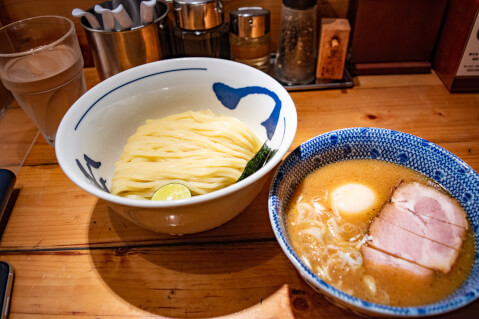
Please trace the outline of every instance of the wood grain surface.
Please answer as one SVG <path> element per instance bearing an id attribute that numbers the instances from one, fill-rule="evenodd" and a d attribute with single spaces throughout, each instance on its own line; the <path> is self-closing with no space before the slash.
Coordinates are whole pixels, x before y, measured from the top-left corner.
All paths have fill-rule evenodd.
<path id="1" fill-rule="evenodd" d="M 268 183 L 250 206 L 236 218 L 221 227 L 195 235 L 175 236 L 154 233 L 140 228 L 111 211 L 106 204 L 77 187 L 66 177 L 57 163 L 53 148 L 46 143 L 20 108 L 14 103 L 0 119 L 1 147 L 0 167 L 18 167 L 16 189 L 18 196 L 8 224 L 0 241 L 0 260 L 10 261 L 16 272 L 10 318 L 68 318 L 74 316 L 85 318 L 142 318 L 157 317 L 200 318 L 220 317 L 239 318 L 356 318 L 356 316 L 331 304 L 313 290 L 301 279 L 276 242 L 269 222 L 267 206 Z M 419 75 L 363 76 L 355 79 L 355 88 L 344 90 L 290 92 L 298 112 L 298 130 L 290 151 L 311 137 L 331 130 L 359 126 L 382 127 L 414 134 L 438 144 L 465 160 L 474 170 L 479 171 L 479 94 L 450 94 L 433 72 Z M 451 318 L 468 318 L 479 311 L 479 302 L 444 317 Z M 89 88 L 98 83 L 95 70 L 90 68 L 84 70 Z"/>

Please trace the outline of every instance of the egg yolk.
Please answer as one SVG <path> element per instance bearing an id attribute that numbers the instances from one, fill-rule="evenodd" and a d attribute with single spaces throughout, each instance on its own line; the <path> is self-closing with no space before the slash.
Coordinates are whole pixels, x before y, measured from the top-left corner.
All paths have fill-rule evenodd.
<path id="1" fill-rule="evenodd" d="M 364 185 L 356 183 L 351 183 L 337 187 L 332 193 L 332 207 L 336 208 L 339 212 L 341 214 L 349 215 L 362 213 L 372 206 L 374 204 L 376 197 L 374 191 L 370 188 Z"/>

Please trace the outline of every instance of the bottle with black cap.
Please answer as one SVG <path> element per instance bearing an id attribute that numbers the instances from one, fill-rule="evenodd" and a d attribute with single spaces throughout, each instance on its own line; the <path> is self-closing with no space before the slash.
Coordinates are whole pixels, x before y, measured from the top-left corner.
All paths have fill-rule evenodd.
<path id="1" fill-rule="evenodd" d="M 241 7 L 230 12 L 230 49 L 231 59 L 257 68 L 265 71 L 269 68 L 270 56 L 269 48 L 270 38 L 270 10 L 260 7 Z"/>
<path id="2" fill-rule="evenodd" d="M 224 18 L 224 11 L 221 1 L 217 0 L 173 0 L 173 6 L 176 25 L 173 32 L 174 36 L 175 50 L 176 56 L 185 57 L 199 56 L 202 57 L 213 57 L 229 59 L 229 34 L 228 25 Z"/>
<path id="3" fill-rule="evenodd" d="M 312 83 L 315 79 L 315 74 L 317 55 L 317 0 L 283 0 L 281 15 L 280 37 L 274 70 L 276 79 L 286 85 L 302 85 Z"/>

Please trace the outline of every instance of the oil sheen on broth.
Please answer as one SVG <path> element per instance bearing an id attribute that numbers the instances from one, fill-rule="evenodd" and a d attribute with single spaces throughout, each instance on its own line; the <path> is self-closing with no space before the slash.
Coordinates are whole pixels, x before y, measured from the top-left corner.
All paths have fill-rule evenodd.
<path id="1" fill-rule="evenodd" d="M 304 179 L 294 192 L 287 211 L 287 226 L 292 245 L 302 260 L 324 280 L 342 291 L 371 302 L 396 306 L 411 306 L 432 303 L 445 297 L 457 289 L 467 276 L 472 266 L 475 254 L 473 234 L 470 225 L 467 230 L 460 254 L 451 271 L 446 274 L 435 270 L 431 276 L 418 276 L 399 268 L 384 265 L 365 263 L 360 249 L 368 240 L 368 229 L 371 222 L 380 211 L 384 204 L 390 200 L 392 190 L 402 182 L 415 182 L 441 189 L 434 181 L 404 166 L 377 160 L 349 160 L 328 165 L 313 172 Z M 348 203 L 348 198 L 352 193 L 361 198 L 360 203 Z"/>

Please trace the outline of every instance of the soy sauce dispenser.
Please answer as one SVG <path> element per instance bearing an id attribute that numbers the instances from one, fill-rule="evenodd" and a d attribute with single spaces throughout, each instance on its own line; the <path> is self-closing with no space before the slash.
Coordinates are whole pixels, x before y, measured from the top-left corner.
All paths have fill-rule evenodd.
<path id="1" fill-rule="evenodd" d="M 201 57 L 206 57 L 229 58 L 229 32 L 228 25 L 224 18 L 224 11 L 221 1 L 217 0 L 173 0 L 173 6 L 176 25 L 173 32 L 176 56 L 183 57 L 190 57 L 194 56 Z"/>
<path id="2" fill-rule="evenodd" d="M 263 70 L 267 70 L 269 66 L 270 60 L 269 43 L 270 45 L 270 10 L 260 7 L 241 7 L 230 12 L 230 43 L 231 59 L 257 68 Z"/>

